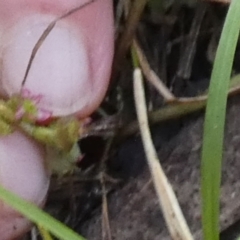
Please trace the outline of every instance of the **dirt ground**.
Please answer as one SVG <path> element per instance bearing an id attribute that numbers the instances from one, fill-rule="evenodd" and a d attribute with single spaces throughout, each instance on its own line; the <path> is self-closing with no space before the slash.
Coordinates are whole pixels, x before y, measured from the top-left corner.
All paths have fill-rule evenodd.
<path id="1" fill-rule="evenodd" d="M 137 176 L 132 178 L 121 188 L 111 194 L 108 200 L 110 224 L 113 239 L 121 240 L 126 239 L 130 240 L 139 239 L 144 239 L 148 240 L 153 239 L 170 239 L 162 216 L 159 207 L 157 198 L 151 182 L 151 178 L 147 167 L 145 167 L 142 173 Z M 201 239 L 200 205 L 199 182 L 200 173 L 199 172 L 203 118 L 202 116 L 193 120 L 190 124 L 186 126 L 174 137 L 168 142 L 164 144 L 158 149 L 158 153 L 167 175 L 176 193 L 185 216 L 196 239 Z M 230 100 L 226 131 L 225 150 L 224 154 L 222 190 L 221 209 L 221 229 L 223 230 L 230 226 L 238 220 L 240 216 L 240 203 L 239 199 L 240 195 L 240 161 L 239 163 L 240 153 L 239 147 L 240 141 L 240 112 L 239 110 L 240 98 Z M 81 233 L 89 239 L 98 239 L 101 234 L 101 225 L 102 217 L 101 212 L 98 208 L 94 213 L 93 217 L 81 226 Z M 131 156 L 127 161 L 132 161 Z"/>
<path id="2" fill-rule="evenodd" d="M 46 209 L 61 220 L 72 227 L 89 240 L 159 240 L 170 239 L 158 202 L 151 180 L 138 131 L 126 132 L 127 126 L 136 119 L 133 99 L 131 58 L 128 52 L 121 62 L 121 67 L 115 70 L 107 98 L 103 104 L 101 110 L 107 113 L 108 117 L 103 117 L 98 113 L 94 115 L 96 126 L 100 128 L 107 125 L 99 134 L 93 133 L 94 136 L 83 139 L 80 143 L 82 150 L 86 156 L 80 165 L 81 170 L 74 175 L 61 181 L 53 181 L 51 192 Z M 181 4 L 179 0 L 163 10 L 157 9 L 149 5 L 145 9 L 136 27 L 136 35 L 140 45 L 151 67 L 176 97 L 194 97 L 205 92 L 208 86 L 214 55 L 228 5 L 200 1 L 193 4 Z M 199 184 L 200 178 L 199 169 L 203 119 L 204 111 L 199 111 L 201 107 L 189 115 L 185 113 L 168 117 L 163 120 L 155 120 L 151 128 L 154 141 L 160 160 L 177 196 L 185 216 L 195 239 L 201 239 L 201 222 Z M 240 107 L 240 99 L 237 95 L 229 99 L 226 129 L 222 187 L 221 210 L 221 240 L 232 240 L 236 238 L 240 213 Z M 149 110 L 153 112 L 166 106 L 164 99 L 147 80 L 145 86 Z M 117 10 L 121 1 L 114 1 L 116 13 L 116 24 L 118 36 L 122 35 L 125 27 L 123 17 L 119 17 Z M 239 72 L 239 49 L 235 56 L 234 70 L 235 74 Z M 102 197 L 106 193 L 108 202 Z M 103 206 L 108 207 L 108 213 L 104 210 Z M 116 51 L 119 46 L 117 39 L 116 44 Z M 105 223 L 108 216 L 109 226 Z"/>

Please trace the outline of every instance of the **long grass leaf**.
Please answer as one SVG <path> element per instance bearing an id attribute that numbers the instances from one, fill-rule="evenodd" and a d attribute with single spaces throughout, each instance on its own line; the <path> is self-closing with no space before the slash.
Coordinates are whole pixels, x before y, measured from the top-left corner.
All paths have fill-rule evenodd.
<path id="1" fill-rule="evenodd" d="M 219 240 L 219 206 L 220 192 L 221 170 L 225 120 L 226 111 L 227 95 L 235 50 L 239 34 L 240 24 L 239 18 L 240 14 L 240 0 L 232 0 L 226 18 L 221 36 L 214 63 L 210 84 L 204 127 L 204 132 L 201 167 L 201 181 L 202 203 L 203 203 L 202 210 L 203 236 L 205 240 Z"/>
<path id="2" fill-rule="evenodd" d="M 40 209 L 39 209 L 33 204 L 26 201 L 22 199 L 16 195 L 8 191 L 1 186 L 0 187 L 0 199 L 1 199 L 13 208 L 19 212 L 38 225 L 41 225 L 42 227 L 50 232 L 58 238 L 62 240 L 84 240 L 86 239 L 82 237 L 69 228 Z"/>

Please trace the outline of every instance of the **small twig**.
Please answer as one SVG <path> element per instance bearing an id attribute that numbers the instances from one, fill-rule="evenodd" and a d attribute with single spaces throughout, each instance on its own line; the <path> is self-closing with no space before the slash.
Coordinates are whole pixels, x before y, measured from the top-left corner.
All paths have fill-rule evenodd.
<path id="1" fill-rule="evenodd" d="M 179 118 L 187 115 L 202 109 L 206 106 L 206 102 L 192 102 L 194 103 L 183 104 L 179 104 L 167 106 L 151 112 L 149 114 L 149 122 L 151 126 L 159 123 Z M 139 130 L 139 125 L 136 119 L 125 126 L 119 132 L 118 141 L 120 141 L 138 132 Z"/>
<path id="2" fill-rule="evenodd" d="M 143 52 L 140 46 L 136 40 L 135 38 L 133 42 L 133 46 L 135 49 L 136 53 L 138 57 L 139 63 L 142 69 L 143 73 L 146 78 L 156 89 L 159 93 L 159 94 L 163 96 L 164 99 L 168 102 L 174 101 L 176 99 L 174 95 L 171 93 L 167 87 L 157 75 L 151 68 L 146 57 Z"/>
<path id="3" fill-rule="evenodd" d="M 192 240 L 193 238 L 192 234 L 191 234 L 185 219 L 183 215 L 173 190 L 162 168 L 153 145 L 148 124 L 147 113 L 144 91 L 143 87 L 141 70 L 137 68 L 134 71 L 134 90 L 135 102 L 139 124 L 143 143 L 146 156 L 152 177 L 155 188 L 162 211 L 169 231 L 171 236 L 174 240 Z"/>
<path id="4" fill-rule="evenodd" d="M 37 231 L 37 230 L 36 226 L 34 226 L 31 231 L 31 240 L 37 240 L 37 234 L 38 236 Z"/>
<path id="5" fill-rule="evenodd" d="M 121 20 L 123 17 L 123 15 L 125 20 L 125 18 L 128 14 L 128 9 L 130 5 L 130 0 L 120 0 L 122 1 L 118 1 L 118 3 L 116 7 L 115 20 L 115 39 L 117 39 L 120 31 L 120 24 Z"/>
<path id="6" fill-rule="evenodd" d="M 216 2 L 228 4 L 232 1 L 230 0 L 206 0 L 204 1 Z"/>
<path id="7" fill-rule="evenodd" d="M 124 31 L 117 45 L 118 46 L 116 50 L 115 59 L 113 66 L 113 73 L 116 73 L 127 52 L 127 51 L 130 46 L 136 30 L 138 24 L 143 11 L 148 1 L 149 0 L 135 0 L 132 5 L 126 22 Z"/>
<path id="8" fill-rule="evenodd" d="M 177 99 L 174 103 L 164 107 L 158 110 L 153 111 L 149 113 L 149 123 L 152 125 L 170 120 L 176 119 L 187 115 L 203 109 L 205 108 L 207 99 L 207 95 L 203 95 L 201 96 L 189 98 L 181 98 Z M 133 121 L 125 126 L 124 128 L 120 130 L 118 138 L 121 140 L 122 139 L 132 135 L 137 132 L 139 131 L 139 125 L 137 121 Z M 228 94 L 229 96 L 233 96 L 240 93 L 240 85 L 232 87 L 231 87 Z"/>
<path id="9" fill-rule="evenodd" d="M 188 39 L 185 45 L 186 47 L 179 61 L 179 65 L 177 73 L 177 76 L 184 79 L 189 79 L 191 75 L 193 62 L 195 55 L 196 51 L 196 47 L 197 41 L 202 23 L 202 21 L 206 11 L 206 4 L 199 2 L 191 27 L 189 35 L 193 37 Z"/>
<path id="10" fill-rule="evenodd" d="M 105 182 L 105 174 L 102 172 L 100 176 L 100 180 L 102 188 L 102 240 L 112 240 L 111 229 L 110 224 L 108 211 L 107 194 Z"/>
<path id="11" fill-rule="evenodd" d="M 48 26 L 44 31 L 38 40 L 33 49 L 26 69 L 24 77 L 21 85 L 23 87 L 26 81 L 30 70 L 34 59 L 38 51 L 47 37 L 53 29 L 57 23 L 59 21 L 73 14 L 83 8 L 97 0 L 91 0 L 87 2 L 68 11 L 64 14 L 60 16 L 51 22 Z"/>
<path id="12" fill-rule="evenodd" d="M 106 162 L 108 158 L 109 152 L 111 148 L 113 141 L 113 137 L 107 141 L 107 144 L 105 148 L 104 154 L 101 160 L 100 167 L 100 181 L 102 189 L 102 240 L 112 240 L 111 230 L 109 218 L 108 209 L 107 197 L 106 184 Z"/>

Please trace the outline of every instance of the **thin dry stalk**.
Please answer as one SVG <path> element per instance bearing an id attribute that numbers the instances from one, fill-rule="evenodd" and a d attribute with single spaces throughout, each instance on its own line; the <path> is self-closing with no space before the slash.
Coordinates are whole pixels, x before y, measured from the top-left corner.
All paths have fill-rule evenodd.
<path id="1" fill-rule="evenodd" d="M 134 47 L 143 73 L 146 78 L 155 88 L 164 99 L 166 102 L 170 102 L 175 100 L 176 99 L 174 95 L 171 93 L 167 87 L 157 75 L 151 68 L 145 55 L 135 38 L 133 42 L 133 47 Z"/>
<path id="2" fill-rule="evenodd" d="M 146 156 L 152 177 L 155 188 L 162 211 L 169 231 L 172 239 L 177 240 L 193 240 L 193 237 L 186 222 L 179 205 L 173 190 L 162 168 L 152 141 L 148 123 L 147 114 L 147 110 L 145 100 L 141 70 L 137 68 L 134 71 L 134 90 L 135 102 L 141 135 Z"/>
<path id="3" fill-rule="evenodd" d="M 104 173 L 101 173 L 100 179 L 102 187 L 102 240 L 112 240 L 112 237 L 110 223 L 108 211 L 107 193 L 105 183 L 105 178 Z"/>
<path id="4" fill-rule="evenodd" d="M 230 0 L 209 0 L 207 1 L 216 2 L 228 4 L 232 1 Z"/>
<path id="5" fill-rule="evenodd" d="M 37 240 L 37 234 L 38 236 L 37 229 L 36 227 L 33 227 L 31 231 L 31 238 L 30 236 L 31 240 Z M 24 239 L 25 239 L 25 238 L 24 237 Z"/>
<path id="6" fill-rule="evenodd" d="M 141 17 L 143 11 L 148 1 L 149 0 L 135 0 L 132 5 L 126 21 L 125 27 L 124 31 L 117 44 L 116 54 L 114 63 L 113 68 L 113 72 L 115 73 L 121 65 L 121 63 L 127 52 L 132 42 L 137 26 Z"/>
<path id="7" fill-rule="evenodd" d="M 194 60 L 196 53 L 197 43 L 200 33 L 200 29 L 202 25 L 203 19 L 205 15 L 206 11 L 206 7 L 207 5 L 200 2 L 197 5 L 195 14 L 192 21 L 191 28 L 189 33 L 192 37 L 187 39 L 185 46 L 186 46 L 179 60 L 178 68 L 177 73 L 177 77 L 181 78 L 186 79 L 186 80 L 190 78 L 192 72 L 192 68 Z"/>
<path id="8" fill-rule="evenodd" d="M 52 21 L 47 27 L 42 34 L 36 43 L 31 53 L 30 57 L 25 73 L 21 86 L 22 85 L 23 87 L 26 81 L 30 70 L 33 62 L 38 51 L 47 37 L 51 32 L 54 28 L 58 21 L 59 21 L 75 13 L 81 9 L 82 9 L 97 0 L 91 0 L 74 8 L 68 11 Z"/>
<path id="9" fill-rule="evenodd" d="M 125 17 L 129 15 L 128 14 L 130 4 L 130 0 L 120 0 L 117 5 L 116 9 L 115 18 L 115 38 L 117 39 L 120 32 L 120 25 L 122 17 L 123 15 L 125 19 Z"/>
<path id="10" fill-rule="evenodd" d="M 176 101 L 158 110 L 153 111 L 149 113 L 149 121 L 150 125 L 156 124 L 159 123 L 170 120 L 179 118 L 195 112 L 204 109 L 206 105 L 206 102 L 208 97 L 207 95 L 204 95 L 195 97 L 180 98 L 176 99 Z M 132 122 L 128 124 L 122 129 L 121 130 L 119 134 L 119 139 L 123 139 L 139 131 L 139 125 L 137 121 L 132 121 Z M 234 96 L 240 93 L 240 86 L 238 83 L 238 85 L 231 87 L 228 93 L 228 96 Z"/>
<path id="11" fill-rule="evenodd" d="M 107 141 L 107 143 L 103 156 L 101 160 L 100 169 L 100 181 L 102 189 L 102 240 L 112 240 L 112 237 L 110 223 L 108 211 L 107 193 L 106 186 L 106 178 L 108 178 L 106 174 L 106 162 L 108 158 L 109 154 L 113 141 L 113 137 Z"/>

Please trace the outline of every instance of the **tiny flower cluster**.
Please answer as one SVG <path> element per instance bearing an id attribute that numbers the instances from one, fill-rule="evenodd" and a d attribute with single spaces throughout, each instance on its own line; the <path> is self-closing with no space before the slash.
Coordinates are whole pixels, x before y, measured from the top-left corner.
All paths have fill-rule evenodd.
<path id="1" fill-rule="evenodd" d="M 16 113 L 16 119 L 20 120 L 18 119 L 26 118 L 37 123 L 41 125 L 46 125 L 51 122 L 52 116 L 52 112 L 45 109 L 39 107 L 38 105 L 43 97 L 43 95 L 37 94 L 39 95 L 34 95 L 29 89 L 23 88 L 21 91 L 21 96 L 24 100 L 22 104 L 18 109 Z"/>

